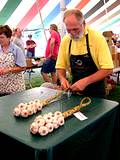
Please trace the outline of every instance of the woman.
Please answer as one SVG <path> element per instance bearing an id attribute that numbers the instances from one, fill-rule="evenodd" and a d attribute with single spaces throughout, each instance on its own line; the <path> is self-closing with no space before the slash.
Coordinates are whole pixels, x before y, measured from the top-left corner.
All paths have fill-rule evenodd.
<path id="1" fill-rule="evenodd" d="M 18 92 L 25 90 L 25 83 L 24 79 L 23 74 L 21 71 L 25 69 L 26 65 L 26 61 L 25 56 L 22 50 L 17 46 L 13 43 L 11 41 L 12 31 L 8 25 L 0 25 L 0 94 L 1 96 L 13 93 Z"/>

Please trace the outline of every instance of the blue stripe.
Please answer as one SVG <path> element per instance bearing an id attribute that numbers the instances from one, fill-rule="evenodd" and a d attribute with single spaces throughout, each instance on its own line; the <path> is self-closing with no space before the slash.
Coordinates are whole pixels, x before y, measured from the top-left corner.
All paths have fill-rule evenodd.
<path id="1" fill-rule="evenodd" d="M 54 20 L 57 16 L 58 14 L 59 16 L 60 10 L 60 4 L 59 2 L 56 6 L 49 14 L 43 21 L 44 27 L 47 28 L 50 24 L 52 20 L 53 22 L 53 18 Z M 65 0 L 65 4 L 66 6 L 73 0 Z M 37 26 L 38 28 L 40 27 L 38 26 Z"/>

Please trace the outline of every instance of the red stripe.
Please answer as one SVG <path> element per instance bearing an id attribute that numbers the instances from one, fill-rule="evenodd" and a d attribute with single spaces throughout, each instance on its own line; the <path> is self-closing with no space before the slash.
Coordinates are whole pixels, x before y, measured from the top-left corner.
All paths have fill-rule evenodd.
<path id="1" fill-rule="evenodd" d="M 36 5 L 36 3 L 34 3 L 34 4 L 31 8 L 19 23 L 17 26 L 18 27 L 22 29 L 24 29 L 31 21 L 37 14 L 38 13 L 38 9 Z M 41 10 L 49 0 L 38 0 L 39 5 L 40 9 Z"/>
<path id="2" fill-rule="evenodd" d="M 75 8 L 81 9 L 91 0 L 83 0 L 79 3 L 78 4 Z"/>
<path id="3" fill-rule="evenodd" d="M 86 23 L 89 24 L 89 25 L 93 23 L 97 20 L 102 17 L 106 14 L 105 10 L 99 14 L 90 21 Z M 112 5 L 107 8 L 107 12 L 108 14 L 111 10 L 119 5 L 119 1 L 115 1 Z"/>

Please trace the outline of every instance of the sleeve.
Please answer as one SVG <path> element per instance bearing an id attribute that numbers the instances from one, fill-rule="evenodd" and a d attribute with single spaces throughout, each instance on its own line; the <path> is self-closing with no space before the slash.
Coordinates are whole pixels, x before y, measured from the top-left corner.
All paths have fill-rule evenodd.
<path id="1" fill-rule="evenodd" d="M 34 44 L 36 44 L 35 40 L 34 42 L 33 40 Z"/>
<path id="2" fill-rule="evenodd" d="M 51 38 L 55 39 L 55 42 L 59 41 L 58 40 L 58 33 L 56 32 L 52 32 L 51 37 L 49 38 L 53 39 Z"/>
<path id="3" fill-rule="evenodd" d="M 110 69 L 114 68 L 112 57 L 112 56 L 109 49 L 108 45 L 104 37 L 105 36 L 100 35 L 99 38 L 99 44 L 97 44 L 97 50 L 98 54 L 99 64 L 100 68 L 105 69 L 109 69 L 110 67 Z"/>
<path id="4" fill-rule="evenodd" d="M 56 68 L 67 69 L 69 66 L 69 58 L 68 51 L 69 45 L 69 41 L 65 39 L 64 38 L 61 42 L 59 50 L 56 64 Z"/>
<path id="5" fill-rule="evenodd" d="M 24 53 L 21 48 L 17 47 L 16 47 L 15 60 L 15 64 L 21 67 L 26 67 L 27 66 L 26 63 L 26 58 Z"/>
<path id="6" fill-rule="evenodd" d="M 26 45 L 28 45 L 28 39 L 26 42 Z"/>

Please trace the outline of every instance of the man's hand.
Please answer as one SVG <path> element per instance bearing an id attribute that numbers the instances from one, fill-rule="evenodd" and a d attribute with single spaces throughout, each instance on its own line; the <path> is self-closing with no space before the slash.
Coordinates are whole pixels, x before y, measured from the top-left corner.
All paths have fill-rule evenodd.
<path id="1" fill-rule="evenodd" d="M 79 80 L 72 85 L 70 86 L 70 90 L 74 92 L 75 90 L 75 92 L 78 91 L 83 91 L 86 87 L 88 85 L 87 80 L 88 79 L 84 78 L 80 80 Z"/>
<path id="2" fill-rule="evenodd" d="M 70 89 L 70 85 L 69 81 L 64 78 L 63 78 L 59 81 L 61 81 L 61 88 L 66 91 Z"/>

